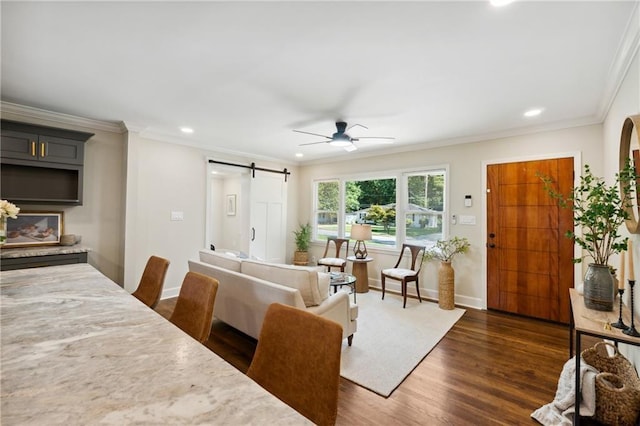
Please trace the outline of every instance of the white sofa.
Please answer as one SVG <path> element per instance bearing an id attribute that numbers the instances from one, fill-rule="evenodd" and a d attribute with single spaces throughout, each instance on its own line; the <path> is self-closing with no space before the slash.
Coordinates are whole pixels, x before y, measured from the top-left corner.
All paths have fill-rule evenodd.
<path id="1" fill-rule="evenodd" d="M 343 329 L 343 338 L 347 338 L 350 346 L 357 328 L 358 307 L 350 301 L 349 295 L 344 291 L 329 295 L 329 275 L 314 268 L 269 263 L 248 259 L 242 259 L 233 254 L 222 251 L 200 250 L 199 260 L 189 260 L 189 270 L 214 277 L 220 282 L 214 307 L 214 316 L 220 320 L 254 338 L 258 338 L 266 311 L 269 305 L 276 302 L 308 311 L 339 323 Z"/>

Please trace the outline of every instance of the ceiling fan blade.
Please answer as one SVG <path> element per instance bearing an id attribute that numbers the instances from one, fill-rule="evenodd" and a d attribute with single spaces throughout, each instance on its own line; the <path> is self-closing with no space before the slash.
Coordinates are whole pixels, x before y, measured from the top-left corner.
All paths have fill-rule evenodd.
<path id="1" fill-rule="evenodd" d="M 308 132 L 304 131 L 296 130 L 292 130 L 295 132 L 312 135 L 326 138 L 330 140 L 332 139 L 332 137 L 315 133 Z"/>
<path id="2" fill-rule="evenodd" d="M 317 142 L 316 142 L 300 144 L 297 146 L 304 146 L 308 145 L 323 144 L 331 142 L 329 141 L 319 141 Z"/>
<path id="3" fill-rule="evenodd" d="M 360 124 L 354 124 L 350 126 L 346 129 L 348 131 L 353 128 L 356 127 L 361 127 L 368 130 L 368 127 L 365 126 Z"/>
<path id="4" fill-rule="evenodd" d="M 358 137 L 358 139 L 380 139 L 391 140 L 395 140 L 395 137 L 381 137 L 369 136 L 365 136 L 363 137 Z"/>

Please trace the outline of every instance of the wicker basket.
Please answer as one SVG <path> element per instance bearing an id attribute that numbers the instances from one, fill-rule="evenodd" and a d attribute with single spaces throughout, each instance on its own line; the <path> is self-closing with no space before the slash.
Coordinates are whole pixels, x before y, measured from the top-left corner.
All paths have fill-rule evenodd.
<path id="1" fill-rule="evenodd" d="M 640 411 L 640 380 L 636 371 L 629 361 L 619 353 L 615 346 L 607 342 L 599 342 L 594 346 L 583 351 L 582 356 L 585 362 L 601 372 L 596 376 L 596 411 L 595 419 L 605 425 L 635 425 Z M 610 356 L 606 347 L 613 347 L 614 355 Z"/>

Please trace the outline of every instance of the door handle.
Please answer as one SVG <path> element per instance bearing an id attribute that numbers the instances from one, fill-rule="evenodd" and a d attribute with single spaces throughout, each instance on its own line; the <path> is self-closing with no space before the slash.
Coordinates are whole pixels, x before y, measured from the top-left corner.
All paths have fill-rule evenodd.
<path id="1" fill-rule="evenodd" d="M 254 241 L 255 239 L 255 228 L 252 227 L 251 230 L 252 234 L 251 239 L 251 241 Z"/>

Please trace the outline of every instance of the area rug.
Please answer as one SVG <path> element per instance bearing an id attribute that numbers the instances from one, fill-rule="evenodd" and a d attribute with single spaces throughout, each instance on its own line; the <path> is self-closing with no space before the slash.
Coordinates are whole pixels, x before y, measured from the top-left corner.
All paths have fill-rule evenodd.
<path id="1" fill-rule="evenodd" d="M 357 303 L 359 307 L 358 328 L 350 348 L 344 339 L 341 361 L 341 376 L 387 398 L 439 342 L 453 325 L 461 318 L 465 310 L 457 308 L 453 310 L 441 310 L 436 303 L 424 301 L 420 303 L 415 299 L 408 299 L 406 309 L 402 309 L 402 298 L 397 295 L 386 293 L 385 300 L 381 300 L 381 292 L 357 293 Z"/>

